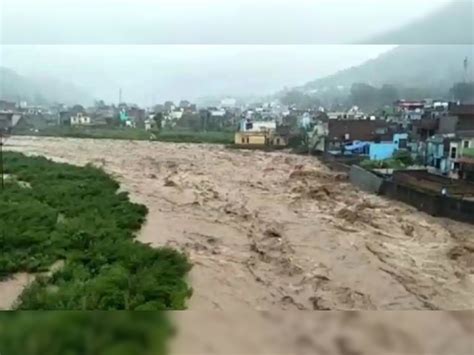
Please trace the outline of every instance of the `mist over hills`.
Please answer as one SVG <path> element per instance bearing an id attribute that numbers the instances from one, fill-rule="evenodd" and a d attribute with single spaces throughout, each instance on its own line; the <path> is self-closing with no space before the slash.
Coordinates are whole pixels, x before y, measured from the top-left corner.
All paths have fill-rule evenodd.
<path id="1" fill-rule="evenodd" d="M 4 67 L 0 67 L 0 98 L 6 100 L 15 102 L 26 101 L 31 104 L 59 103 L 70 104 L 78 103 L 85 104 L 93 103 L 93 99 L 86 91 L 79 88 L 73 84 L 68 82 L 59 80 L 49 77 L 29 77 L 21 75 L 10 69 Z"/>
<path id="2" fill-rule="evenodd" d="M 390 84 L 407 87 L 419 87 L 428 88 L 432 87 L 443 88 L 450 88 L 454 83 L 465 80 L 473 81 L 473 74 L 472 65 L 474 64 L 473 45 L 403 45 L 381 55 L 377 58 L 366 62 L 358 66 L 346 69 L 329 76 L 309 82 L 302 89 L 310 90 L 328 87 L 336 87 L 340 86 L 349 87 L 355 83 L 365 83 L 375 86 L 380 86 L 384 84 Z M 464 58 L 468 58 L 469 67 L 467 73 L 464 71 Z"/>
<path id="3" fill-rule="evenodd" d="M 424 17 L 406 25 L 378 35 L 363 42 L 366 44 L 418 44 L 416 45 L 425 44 L 447 44 L 451 45 L 458 44 L 472 45 L 474 42 L 474 25 L 473 21 L 474 13 L 474 4 L 472 0 L 454 0 L 443 7 Z"/>
<path id="4" fill-rule="evenodd" d="M 343 86 L 347 88 L 356 83 L 365 83 L 375 86 L 386 84 L 408 87 L 447 89 L 457 82 L 465 80 L 470 81 L 474 80 L 473 72 L 474 60 L 474 10 L 472 1 L 458 0 L 417 21 L 370 39 L 363 43 L 376 44 L 399 44 L 399 46 L 379 56 L 360 65 L 343 70 L 331 75 L 311 81 L 303 86 L 303 90 L 317 90 L 322 88 Z M 468 71 L 464 69 L 464 59 L 468 58 Z"/>

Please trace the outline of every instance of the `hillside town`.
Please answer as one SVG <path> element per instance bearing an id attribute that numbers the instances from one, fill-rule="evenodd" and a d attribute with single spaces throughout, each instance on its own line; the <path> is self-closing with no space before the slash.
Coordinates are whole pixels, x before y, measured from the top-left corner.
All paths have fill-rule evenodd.
<path id="1" fill-rule="evenodd" d="M 0 100 L 0 127 L 9 130 L 13 133 L 34 134 L 56 127 L 77 128 L 137 129 L 149 132 L 152 140 L 153 134 L 163 130 L 190 131 L 218 131 L 235 132 L 234 145 L 244 148 L 294 148 L 305 149 L 312 154 L 324 154 L 346 159 L 350 157 L 377 162 L 382 166 L 397 154 L 406 153 L 417 165 L 426 167 L 432 173 L 450 178 L 474 181 L 474 104 L 431 99 L 419 100 L 398 100 L 378 111 L 367 114 L 357 106 L 353 106 L 344 111 L 331 111 L 322 106 L 304 109 L 295 105 L 284 105 L 278 100 L 263 103 L 239 104 L 235 98 L 225 98 L 216 107 L 200 107 L 184 99 L 177 104 L 170 101 L 147 108 L 132 104 L 121 103 L 117 105 L 97 101 L 93 107 L 56 105 L 42 106 L 31 106 L 24 102 L 18 103 Z"/>

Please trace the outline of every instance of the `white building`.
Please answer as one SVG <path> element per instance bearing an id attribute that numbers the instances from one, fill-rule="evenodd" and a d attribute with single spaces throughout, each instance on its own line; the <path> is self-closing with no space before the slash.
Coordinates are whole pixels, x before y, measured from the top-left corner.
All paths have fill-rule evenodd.
<path id="1" fill-rule="evenodd" d="M 175 109 L 169 113 L 168 117 L 172 120 L 177 120 L 181 119 L 184 113 L 184 110 L 182 109 Z"/>
<path id="2" fill-rule="evenodd" d="M 241 122 L 240 131 L 243 132 L 258 132 L 271 131 L 275 131 L 277 126 L 276 121 L 260 121 L 242 120 Z"/>
<path id="3" fill-rule="evenodd" d="M 223 109 L 211 109 L 210 112 L 211 116 L 214 117 L 224 117 L 226 113 L 227 112 Z"/>
<path id="4" fill-rule="evenodd" d="M 78 113 L 74 116 L 72 116 L 71 115 L 70 120 L 71 125 L 90 125 L 91 123 L 91 117 L 88 116 L 82 113 Z"/>
<path id="5" fill-rule="evenodd" d="M 232 108 L 236 106 L 237 102 L 238 101 L 234 98 L 225 98 L 220 101 L 220 106 L 223 107 L 228 108 Z"/>

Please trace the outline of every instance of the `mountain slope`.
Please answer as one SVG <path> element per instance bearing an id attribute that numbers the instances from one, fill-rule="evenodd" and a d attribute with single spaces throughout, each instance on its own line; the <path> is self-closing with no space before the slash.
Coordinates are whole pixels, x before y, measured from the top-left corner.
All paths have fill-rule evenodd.
<path id="1" fill-rule="evenodd" d="M 473 80 L 474 50 L 473 45 L 404 45 L 395 48 L 375 59 L 367 61 L 361 65 L 343 70 L 332 75 L 307 83 L 304 89 L 316 89 L 326 87 L 349 86 L 357 82 L 362 82 L 377 86 L 385 84 L 392 84 L 410 87 L 450 87 L 455 82 L 462 81 L 466 77 L 463 65 L 464 60 L 467 56 L 469 65 L 466 80 Z"/>
<path id="2" fill-rule="evenodd" d="M 323 78 L 305 84 L 305 89 L 315 89 L 327 87 L 343 86 L 347 87 L 357 82 L 361 82 L 379 86 L 385 84 L 393 84 L 408 87 L 431 87 L 444 88 L 451 87 L 453 83 L 465 80 L 473 80 L 474 54 L 474 12 L 472 0 L 455 0 L 446 6 L 427 16 L 417 21 L 363 42 L 371 44 L 401 44 L 399 46 L 373 60 L 369 60 L 361 65 L 344 70 Z M 464 70 L 463 63 L 467 56 L 469 65 L 467 74 Z"/>
<path id="3" fill-rule="evenodd" d="M 455 0 L 450 3 L 425 17 L 399 28 L 374 37 L 363 43 L 370 44 L 472 44 L 474 43 L 474 25 L 473 21 L 474 13 L 474 4 L 472 0 Z"/>
<path id="4" fill-rule="evenodd" d="M 34 78 L 25 77 L 8 68 L 0 67 L 0 99 L 3 99 L 16 102 L 20 100 L 24 100 L 36 104 L 51 103 L 56 102 L 68 104 L 90 104 L 94 99 L 84 91 L 72 84 L 48 77 Z"/>

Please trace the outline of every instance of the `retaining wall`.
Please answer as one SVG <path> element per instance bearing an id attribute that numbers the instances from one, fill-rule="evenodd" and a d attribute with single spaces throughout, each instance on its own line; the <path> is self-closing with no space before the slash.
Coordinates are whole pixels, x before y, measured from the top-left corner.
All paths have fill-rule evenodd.
<path id="1" fill-rule="evenodd" d="M 391 181 L 384 181 L 380 190 L 380 194 L 408 204 L 431 215 L 441 217 L 451 218 L 451 219 L 474 224 L 474 201 L 453 197 L 443 196 L 429 192 L 424 192 L 409 186 L 402 185 Z"/>
<path id="2" fill-rule="evenodd" d="M 382 177 L 375 174 L 371 172 L 356 165 L 351 165 L 349 173 L 349 179 L 352 184 L 364 191 L 372 193 L 379 194 L 382 185 L 384 180 Z"/>

